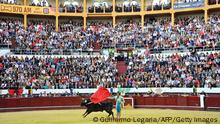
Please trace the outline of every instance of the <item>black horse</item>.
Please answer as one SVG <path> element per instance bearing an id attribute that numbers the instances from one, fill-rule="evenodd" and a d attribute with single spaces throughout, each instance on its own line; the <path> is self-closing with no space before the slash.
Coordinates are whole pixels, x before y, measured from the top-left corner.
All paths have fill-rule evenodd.
<path id="1" fill-rule="evenodd" d="M 97 112 L 101 111 L 101 112 L 105 111 L 109 114 L 108 116 L 112 115 L 112 117 L 114 117 L 113 110 L 112 112 L 113 107 L 113 103 L 111 102 L 103 102 L 95 104 L 90 101 L 90 99 L 83 99 L 81 103 L 81 106 L 85 106 L 87 109 L 85 113 L 84 112 L 83 117 L 85 117 L 92 112 Z"/>

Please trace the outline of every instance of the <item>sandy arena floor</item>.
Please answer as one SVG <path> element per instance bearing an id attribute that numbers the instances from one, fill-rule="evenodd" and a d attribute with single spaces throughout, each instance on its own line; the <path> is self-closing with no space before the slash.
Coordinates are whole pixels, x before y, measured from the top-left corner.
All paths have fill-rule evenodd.
<path id="1" fill-rule="evenodd" d="M 107 113 L 105 112 L 101 113 L 103 112 L 92 113 L 85 118 L 82 118 L 82 114 L 83 114 L 85 110 L 83 109 L 78 109 L 76 110 L 54 110 L 36 111 L 14 112 L 8 112 L 0 113 L 0 123 L 3 124 L 107 124 L 105 123 L 110 124 L 114 123 L 116 124 L 120 123 L 131 124 L 183 124 L 220 124 L 220 112 L 200 111 L 179 110 L 159 109 L 123 109 L 122 114 L 123 119 L 119 120 L 114 120 L 111 118 L 107 118 Z M 114 112 L 115 114 L 115 109 Z"/>

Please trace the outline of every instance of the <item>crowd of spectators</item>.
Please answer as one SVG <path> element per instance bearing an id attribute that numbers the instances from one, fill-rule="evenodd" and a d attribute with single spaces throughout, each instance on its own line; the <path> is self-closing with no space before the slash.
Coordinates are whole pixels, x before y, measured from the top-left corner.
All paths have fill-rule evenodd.
<path id="1" fill-rule="evenodd" d="M 91 37 L 93 37 L 92 41 L 94 41 L 100 45 L 100 48 L 117 47 L 124 47 L 124 45 L 133 45 L 136 43 L 141 42 L 141 37 L 140 39 L 139 34 L 141 34 L 141 30 L 140 23 L 136 22 L 138 21 L 133 21 L 128 20 L 124 21 L 121 21 L 117 24 L 115 28 L 112 27 L 112 23 L 107 22 L 103 22 L 95 21 L 89 23 L 86 25 L 89 25 L 87 29 L 87 34 L 91 35 Z"/>
<path id="2" fill-rule="evenodd" d="M 208 1 L 209 5 L 218 4 L 220 4 L 220 0 L 210 0 Z"/>
<path id="3" fill-rule="evenodd" d="M 48 7 L 52 7 L 52 5 L 46 0 L 32 0 L 31 4 L 29 5 L 34 6 Z"/>
<path id="4" fill-rule="evenodd" d="M 71 57 L 67 58 L 57 57 L 53 58 L 49 57 L 42 57 L 23 58 L 4 56 L 6 57 L 0 56 L 0 89 L 17 88 L 26 87 L 27 89 L 31 88 L 38 89 L 55 89 L 78 88 L 94 88 L 98 85 L 103 85 L 107 87 L 111 87 L 115 81 L 115 76 L 117 73 L 116 67 L 112 58 L 96 57 Z"/>
<path id="5" fill-rule="evenodd" d="M 216 87 L 220 87 L 220 53 L 198 53 L 193 51 L 189 54 L 181 55 L 176 53 L 171 55 L 139 55 L 135 54 L 128 57 L 126 61 L 128 65 L 126 73 L 123 75 L 119 75 L 116 66 L 116 62 L 114 58 L 94 57 L 77 57 L 61 58 L 42 57 L 22 58 L 5 56 L 0 58 L 0 87 L 1 89 L 26 87 L 27 89 L 31 88 L 40 89 L 57 89 L 80 88 L 94 88 L 100 85 L 107 87 L 125 87 L 129 88 L 150 87 L 209 87 L 207 88 Z"/>
<path id="6" fill-rule="evenodd" d="M 9 44 L 13 41 L 16 42 L 15 49 L 22 49 L 31 50 L 37 52 L 43 50 L 64 49 L 91 49 L 91 50 L 104 48 L 111 47 L 123 48 L 124 47 L 146 47 L 152 50 L 176 48 L 179 49 L 179 48 L 184 49 L 195 47 L 203 48 L 204 47 L 208 47 L 212 48 L 220 45 L 219 43 L 220 39 L 220 15 L 210 15 L 209 19 L 207 24 L 205 24 L 203 16 L 197 15 L 190 16 L 178 16 L 175 22 L 176 22 L 174 26 L 171 25 L 171 18 L 166 16 L 162 17 L 151 17 L 145 18 L 145 24 L 143 32 L 141 29 L 141 25 L 139 20 L 123 20 L 118 22 L 114 29 L 112 24 L 108 21 L 87 21 L 87 28 L 83 30 L 83 25 L 82 21 L 75 21 L 70 20 L 60 23 L 59 28 L 59 32 L 55 32 L 55 25 L 54 21 L 30 20 L 29 19 L 27 29 L 25 31 L 21 20 L 13 19 L 8 20 L 3 18 L 0 23 L 0 44 Z"/>
<path id="7" fill-rule="evenodd" d="M 190 54 L 182 55 L 176 53 L 168 56 L 162 55 L 151 55 L 147 56 L 141 55 L 134 55 L 128 58 L 127 61 L 128 65 L 127 72 L 123 75 L 119 77 L 122 86 L 131 87 L 210 87 L 220 87 L 220 53 L 201 53 L 199 54 L 194 51 Z"/>
<path id="8" fill-rule="evenodd" d="M 53 41 L 49 40 L 49 39 L 53 34 L 54 31 L 55 33 L 55 26 L 54 22 L 49 20 L 45 21 L 39 20 L 29 20 L 27 30 L 24 30 L 24 28 L 21 28 L 21 30 L 17 30 L 16 33 L 16 47 L 14 48 L 23 49 L 37 51 L 38 51 L 41 49 L 48 49 L 51 47 L 47 45 Z M 55 47 L 55 44 L 54 45 Z"/>
<path id="9" fill-rule="evenodd" d="M 34 58 L 0 57 L 0 88 L 23 87 L 21 86 L 36 88 L 85 88 L 96 87 L 98 83 L 110 87 L 120 85 L 124 87 L 213 87 L 220 87 L 220 81 L 219 71 L 220 63 L 220 53 L 213 53 L 199 54 L 194 51 L 191 54 L 183 55 L 176 54 L 168 56 L 158 55 L 148 56 L 148 54 L 138 56 L 134 55 L 127 59 L 128 67 L 127 71 L 125 75 L 118 75 L 115 63 L 114 58 L 87 58 L 83 57 L 79 58 L 52 58 L 48 57 L 42 58 Z M 206 25 L 203 17 L 199 15 L 193 16 L 178 16 L 173 27 L 169 17 L 150 17 L 145 19 L 145 26 L 142 32 L 139 20 L 123 20 L 117 23 L 115 28 L 107 21 L 88 21 L 86 30 L 82 28 L 82 22 L 78 21 L 64 21 L 59 24 L 59 32 L 55 32 L 55 25 L 53 21 L 32 20 L 28 20 L 27 30 L 25 30 L 21 20 L 17 19 L 7 19 L 1 18 L 0 23 L 0 44 L 10 44 L 11 40 L 14 38 L 18 48 L 37 51 L 59 49 L 93 49 L 98 45 L 102 48 L 111 46 L 122 47 L 128 44 L 137 47 L 142 45 L 149 49 L 179 48 L 198 47 L 212 47 L 219 45 L 220 35 L 220 15 L 210 15 L 209 19 Z"/>
<path id="10" fill-rule="evenodd" d="M 88 7 L 88 12 L 91 13 L 95 13 L 93 12 L 99 13 L 108 12 L 112 12 L 113 8 L 113 6 L 109 3 L 105 2 L 101 3 L 95 2 L 94 5 Z"/>
<path id="11" fill-rule="evenodd" d="M 136 20 L 130 21 L 132 20 L 128 20 L 126 21 L 122 21 L 117 24 L 115 29 L 112 31 L 117 35 L 111 34 L 115 36 L 111 38 L 112 40 L 110 41 L 114 43 L 112 44 L 115 44 L 117 48 L 121 48 L 125 47 L 124 45 L 130 46 L 134 46 L 139 44 L 142 43 L 142 37 L 144 33 L 142 33 L 141 28 L 141 24 Z"/>
<path id="12" fill-rule="evenodd" d="M 78 21 L 66 20 L 67 21 L 62 21 L 59 26 L 59 31 L 62 32 L 71 32 L 78 28 L 80 28 L 81 29 L 83 25 L 83 22 L 82 21 Z"/>
<path id="13" fill-rule="evenodd" d="M 162 10 L 163 9 L 164 10 L 171 9 L 171 1 L 167 0 L 168 1 L 161 2 L 157 1 L 159 2 L 152 2 L 150 5 L 149 3 L 146 10 L 148 11 L 155 10 Z"/>
<path id="14" fill-rule="evenodd" d="M 176 19 L 176 23 L 173 27 L 172 25 L 171 27 L 170 18 L 152 18 L 146 21 L 146 25 L 145 29 L 147 33 L 146 41 L 146 45 L 150 48 L 162 48 L 176 48 L 197 47 L 214 47 L 218 45 L 220 40 L 220 36 L 219 34 L 220 28 L 219 23 L 220 25 L 220 16 L 218 15 L 211 15 L 207 25 L 206 23 L 205 25 L 204 19 L 203 17 L 198 15 L 199 16 L 185 16 L 179 17 Z"/>
<path id="15" fill-rule="evenodd" d="M 59 6 L 59 12 L 72 12 L 76 13 L 74 12 L 78 13 L 82 13 L 83 11 L 83 6 L 78 4 L 77 5 L 71 4 L 64 4 L 66 3 L 62 4 L 62 2 Z"/>
<path id="16" fill-rule="evenodd" d="M 0 3 L 5 4 L 18 4 L 17 1 L 18 0 L 0 0 Z"/>
<path id="17" fill-rule="evenodd" d="M 23 24 L 21 20 L 21 19 L 5 18 L 1 18 L 0 21 L 0 45 L 11 45 L 11 43 L 12 39 L 16 36 L 16 32 L 23 29 Z"/>
<path id="18" fill-rule="evenodd" d="M 115 8 L 116 10 L 114 11 L 119 12 L 133 12 L 131 11 L 136 12 L 140 12 L 141 8 L 140 4 L 136 3 L 129 3 L 127 4 L 117 4 Z"/>
<path id="19" fill-rule="evenodd" d="M 35 21 L 33 22 L 35 23 L 30 23 L 30 24 L 27 29 L 27 32 L 21 32 L 16 34 L 18 35 L 23 33 L 27 34 L 26 38 L 22 37 L 25 35 L 21 35 L 17 37 L 17 44 L 18 48 L 23 49 L 27 50 L 25 51 L 31 50 L 34 52 L 50 52 L 55 53 L 59 52 L 60 48 L 62 50 L 72 49 L 77 50 L 94 50 L 100 43 L 101 45 L 100 41 L 104 36 L 103 37 L 104 33 L 105 32 L 109 31 L 107 30 L 112 27 L 112 24 L 108 23 L 96 22 L 91 22 L 87 24 L 88 26 L 86 30 L 85 31 L 82 27 L 82 22 L 78 21 L 70 21 L 62 22 L 59 26 L 59 32 L 55 32 L 54 22 L 49 22 L 39 23 Z"/>
<path id="20" fill-rule="evenodd" d="M 68 5 L 60 4 L 59 10 L 61 11 L 59 12 L 65 12 L 65 8 L 67 12 L 82 12 L 83 10 L 83 9 L 82 5 L 78 6 L 75 6 L 71 4 Z M 153 4 L 153 1 L 147 8 L 148 12 L 150 10 L 152 10 L 152 4 L 154 9 L 155 10 L 161 10 L 163 6 L 163 9 L 170 9 L 171 7 L 171 1 L 167 0 L 167 2 L 162 3 L 158 2 Z M 130 2 L 132 3 L 125 4 L 128 6 L 124 6 L 124 11 L 127 12 L 131 12 L 132 10 L 132 5 L 135 12 L 139 12 L 140 10 L 140 5 L 136 5 L 137 2 L 135 1 Z M 49 7 L 53 6 L 46 0 L 32 0 L 31 4 L 29 5 L 34 6 L 40 6 L 45 7 L 45 6 Z M 112 8 L 114 7 L 110 6 L 106 7 L 107 6 L 102 7 L 100 6 L 96 8 L 96 12 L 103 12 L 103 8 L 105 7 L 105 12 L 112 12 Z M 17 0 L 0 0 L 0 3 L 7 4 L 18 4 Z M 208 0 L 208 3 L 209 5 L 218 4 L 220 3 L 220 0 Z M 184 3 L 197 2 L 200 0 L 180 0 L 179 3 Z M 122 12 L 122 4 L 118 4 L 117 6 L 116 4 L 116 11 L 118 12 Z M 88 8 L 89 12 L 95 11 L 94 10 L 94 6 L 92 6 Z M 132 2 L 136 3 L 135 4 L 134 6 Z"/>

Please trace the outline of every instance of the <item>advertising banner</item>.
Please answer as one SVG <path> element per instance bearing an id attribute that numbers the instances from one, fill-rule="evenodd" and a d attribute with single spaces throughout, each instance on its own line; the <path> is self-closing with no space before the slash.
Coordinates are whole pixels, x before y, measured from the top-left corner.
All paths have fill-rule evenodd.
<path id="1" fill-rule="evenodd" d="M 191 8 L 203 7 L 204 5 L 204 0 L 197 0 L 199 1 L 191 2 L 180 2 L 174 3 L 174 9 L 178 9 Z"/>
<path id="2" fill-rule="evenodd" d="M 55 9 L 51 7 L 43 7 L 27 6 L 11 5 L 4 4 L 0 4 L 0 12 L 8 13 L 12 13 L 27 14 L 31 14 L 46 15 L 51 15 L 55 14 Z"/>

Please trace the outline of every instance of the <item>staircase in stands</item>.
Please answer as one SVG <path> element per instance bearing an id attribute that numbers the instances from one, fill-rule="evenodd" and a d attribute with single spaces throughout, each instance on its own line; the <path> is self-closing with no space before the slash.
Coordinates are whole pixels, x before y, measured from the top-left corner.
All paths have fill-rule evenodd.
<path id="1" fill-rule="evenodd" d="M 128 66 L 125 61 L 117 61 L 117 66 L 116 66 L 118 70 L 119 75 L 123 75 L 126 71 L 127 70 L 127 66 Z"/>

